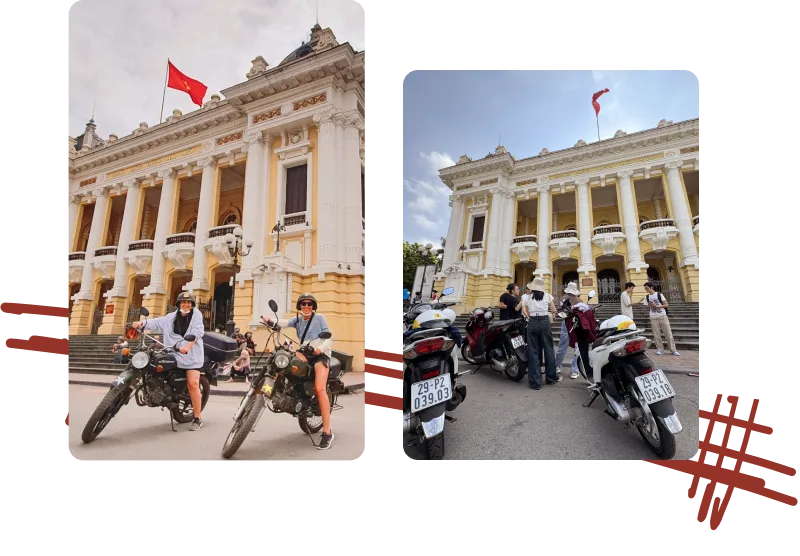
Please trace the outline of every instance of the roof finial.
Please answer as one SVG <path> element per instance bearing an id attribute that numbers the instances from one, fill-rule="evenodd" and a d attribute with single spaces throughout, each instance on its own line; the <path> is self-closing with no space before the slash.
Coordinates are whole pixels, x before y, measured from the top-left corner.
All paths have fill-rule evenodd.
<path id="1" fill-rule="evenodd" d="M 96 98 L 94 101 L 92 115 L 90 119 L 92 121 L 94 121 L 94 118 L 96 106 Z"/>
<path id="2" fill-rule="evenodd" d="M 498 148 L 501 144 L 501 142 L 502 134 L 499 135 L 498 144 Z"/>
<path id="3" fill-rule="evenodd" d="M 317 0 L 316 7 L 316 23 L 318 26 L 319 22 L 319 0 Z"/>

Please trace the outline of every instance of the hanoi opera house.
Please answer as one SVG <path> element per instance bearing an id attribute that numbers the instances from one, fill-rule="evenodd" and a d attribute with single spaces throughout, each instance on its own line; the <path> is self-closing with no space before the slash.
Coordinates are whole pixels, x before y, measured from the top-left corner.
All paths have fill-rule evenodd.
<path id="1" fill-rule="evenodd" d="M 92 119 L 81 136 L 69 140 L 69 243 L 70 335 L 123 333 L 127 321 L 138 320 L 142 305 L 155 317 L 171 310 L 180 291 L 194 293 L 208 329 L 225 324 L 231 304 L 237 328 L 252 331 L 261 349 L 267 333 L 259 323 L 260 314 L 271 314 L 269 299 L 277 301 L 281 318 L 294 313 L 297 296 L 308 291 L 316 297 L 333 333 L 334 349 L 354 355 L 354 368 L 364 370 L 364 52 L 355 52 L 349 43 L 339 44 L 331 30 L 314 25 L 310 39 L 273 68 L 258 55 L 244 81 L 210 97 L 201 108 L 185 115 L 176 109 L 164 122 L 149 128 L 144 122 L 126 136 L 101 139 Z M 224 237 L 240 225 L 247 255 L 239 256 L 234 285 L 233 255 Z"/>
<path id="2" fill-rule="evenodd" d="M 494 306 L 510 281 L 524 287 L 535 276 L 543 277 L 547 289 L 559 300 L 565 283 L 577 281 L 584 300 L 591 289 L 597 290 L 599 302 L 610 303 L 617 299 L 627 280 L 635 283 L 634 298 L 639 300 L 646 294 L 642 285 L 650 279 L 671 303 L 699 302 L 699 118 L 675 123 L 662 119 L 656 128 L 634 133 L 617 132 L 613 138 L 587 144 L 580 139 L 573 147 L 552 152 L 544 149 L 536 156 L 516 160 L 502 145 L 482 159 L 473 160 L 464 154 L 454 166 L 440 170 L 440 177 L 451 191 L 451 211 L 441 270 L 436 276 L 435 289 L 456 288 L 451 298 L 463 312 L 478 306 Z"/>

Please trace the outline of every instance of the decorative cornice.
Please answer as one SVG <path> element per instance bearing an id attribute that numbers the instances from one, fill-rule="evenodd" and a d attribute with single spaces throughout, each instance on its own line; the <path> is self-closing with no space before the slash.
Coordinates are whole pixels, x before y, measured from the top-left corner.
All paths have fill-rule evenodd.
<path id="1" fill-rule="evenodd" d="M 278 107 L 268 111 L 257 114 L 252 117 L 252 123 L 255 124 L 274 118 L 281 115 L 282 107 Z"/>
<path id="2" fill-rule="evenodd" d="M 243 131 L 239 131 L 232 134 L 217 138 L 215 141 L 215 146 L 220 146 L 230 142 L 236 141 L 241 139 L 243 135 Z"/>
<path id="3" fill-rule="evenodd" d="M 325 103 L 327 100 L 327 93 L 324 92 L 319 94 L 306 98 L 302 100 L 293 102 L 292 105 L 294 110 L 298 110 L 303 109 L 314 106 L 318 104 Z"/>
<path id="4" fill-rule="evenodd" d="M 455 187 L 455 191 L 459 191 L 471 188 L 473 187 L 473 183 L 468 183 L 470 184 L 465 184 Z"/>
<path id="5" fill-rule="evenodd" d="M 583 168 L 557 174 L 549 175 L 547 180 L 554 181 L 559 180 L 573 176 L 585 174 L 595 174 L 621 167 L 635 164 L 664 159 L 664 152 L 654 154 L 610 163 L 602 165 L 587 168 Z"/>
<path id="6" fill-rule="evenodd" d="M 537 183 L 537 178 L 533 178 L 522 181 L 516 183 L 516 186 L 519 187 L 531 184 L 533 184 Z"/>
<path id="7" fill-rule="evenodd" d="M 498 178 L 493 178 L 485 180 L 484 180 L 479 183 L 479 186 L 481 186 L 493 184 L 498 182 Z"/>
<path id="8" fill-rule="evenodd" d="M 680 149 L 680 154 L 686 154 L 696 152 L 700 151 L 699 150 L 699 145 L 695 146 L 683 148 Z"/>
<path id="9" fill-rule="evenodd" d="M 106 180 L 112 180 L 125 175 L 156 167 L 167 162 L 173 161 L 202 151 L 202 145 L 196 145 L 192 147 L 139 164 L 111 172 L 107 173 Z"/>

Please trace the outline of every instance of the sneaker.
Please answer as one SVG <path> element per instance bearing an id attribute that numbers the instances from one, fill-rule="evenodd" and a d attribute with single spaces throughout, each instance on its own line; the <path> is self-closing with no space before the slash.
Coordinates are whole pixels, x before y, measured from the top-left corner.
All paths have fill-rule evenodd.
<path id="1" fill-rule="evenodd" d="M 579 377 L 579 373 L 574 371 L 570 373 L 570 379 L 576 379 Z"/>
<path id="2" fill-rule="evenodd" d="M 548 386 L 549 385 L 553 385 L 558 383 L 562 381 L 563 379 L 563 378 L 559 373 L 555 381 L 547 381 Z"/>
<path id="3" fill-rule="evenodd" d="M 189 431 L 195 431 L 199 430 L 202 426 L 203 424 L 202 420 L 198 418 L 194 418 L 189 428 Z"/>
<path id="4" fill-rule="evenodd" d="M 680 356 L 680 353 L 676 351 L 674 351 L 671 353 L 675 356 Z"/>
<path id="5" fill-rule="evenodd" d="M 663 351 L 658 351 L 657 350 L 656 355 L 663 355 Z"/>
<path id="6" fill-rule="evenodd" d="M 335 436 L 332 430 L 330 435 L 326 434 L 323 432 L 321 436 L 320 441 L 317 447 L 317 449 L 321 450 L 325 450 L 329 449 Z"/>

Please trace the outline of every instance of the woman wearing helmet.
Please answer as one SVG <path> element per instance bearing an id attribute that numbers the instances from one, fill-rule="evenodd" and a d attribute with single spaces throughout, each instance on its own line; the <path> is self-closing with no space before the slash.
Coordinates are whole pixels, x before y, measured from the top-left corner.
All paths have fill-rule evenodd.
<path id="1" fill-rule="evenodd" d="M 175 357 L 179 369 L 186 369 L 187 385 L 193 408 L 194 418 L 189 430 L 194 431 L 198 430 L 203 424 L 201 419 L 202 399 L 200 388 L 200 371 L 204 364 L 204 355 L 203 340 L 204 330 L 202 313 L 195 308 L 196 304 L 194 297 L 187 292 L 183 292 L 178 295 L 176 302 L 177 310 L 164 316 L 131 323 L 132 328 L 136 329 L 141 328 L 159 332 L 164 335 L 163 343 L 168 346 L 172 346 L 181 341 L 186 335 L 195 335 L 195 341 L 183 343 Z"/>
<path id="2" fill-rule="evenodd" d="M 307 358 L 300 352 L 295 353 L 297 357 L 308 362 L 314 368 L 315 384 L 315 391 L 319 404 L 323 425 L 323 431 L 317 448 L 322 450 L 329 449 L 334 437 L 330 427 L 330 401 L 327 394 L 327 381 L 330 367 L 331 347 L 332 343 L 331 339 L 320 339 L 318 335 L 324 332 L 330 332 L 325 317 L 315 312 L 318 306 L 315 297 L 309 293 L 304 293 L 297 300 L 296 308 L 301 314 L 289 319 L 279 319 L 278 324 L 281 328 L 294 327 L 301 342 L 311 339 L 309 345 L 314 348 L 314 355 Z M 269 316 L 263 315 L 262 319 L 265 324 L 269 325 L 272 321 Z"/>

